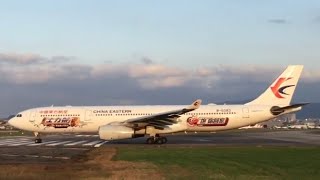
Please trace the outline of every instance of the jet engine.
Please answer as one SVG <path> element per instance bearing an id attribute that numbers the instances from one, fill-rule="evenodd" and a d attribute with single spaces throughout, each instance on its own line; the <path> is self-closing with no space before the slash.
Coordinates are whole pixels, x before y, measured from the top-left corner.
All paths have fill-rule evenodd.
<path id="1" fill-rule="evenodd" d="M 125 126 L 119 125 L 104 125 L 99 128 L 99 135 L 100 139 L 108 140 L 112 140 L 125 139 L 132 138 L 136 137 L 136 136 L 133 129 Z"/>

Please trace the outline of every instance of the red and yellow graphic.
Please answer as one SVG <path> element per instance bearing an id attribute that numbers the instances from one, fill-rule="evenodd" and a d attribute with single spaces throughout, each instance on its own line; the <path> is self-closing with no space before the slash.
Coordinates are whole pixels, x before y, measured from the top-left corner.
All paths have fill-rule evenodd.
<path id="1" fill-rule="evenodd" d="M 203 127 L 204 126 L 226 126 L 228 124 L 229 120 L 229 118 L 228 117 L 224 118 L 214 118 L 200 117 L 192 116 L 187 119 L 187 124 L 192 127 L 195 126 Z"/>
<path id="2" fill-rule="evenodd" d="M 189 117 L 187 120 L 188 125 L 191 126 L 196 126 L 198 124 L 199 120 L 196 116 L 191 116 L 193 117 Z"/>
<path id="3" fill-rule="evenodd" d="M 285 98 L 281 95 L 290 95 L 284 92 L 286 88 L 292 87 L 296 85 L 292 85 L 282 86 L 282 84 L 286 81 L 292 79 L 291 77 L 287 78 L 279 78 L 277 82 L 276 82 L 274 86 L 270 87 L 274 95 L 278 98 Z"/>
<path id="4" fill-rule="evenodd" d="M 41 124 L 46 127 L 62 128 L 75 127 L 80 126 L 80 118 L 78 117 L 74 117 L 52 118 L 46 117 L 42 120 Z"/>

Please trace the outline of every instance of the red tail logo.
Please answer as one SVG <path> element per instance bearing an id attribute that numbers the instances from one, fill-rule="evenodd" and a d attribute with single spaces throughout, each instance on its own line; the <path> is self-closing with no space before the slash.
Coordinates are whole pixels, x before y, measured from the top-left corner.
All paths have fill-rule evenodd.
<path id="1" fill-rule="evenodd" d="M 279 78 L 278 80 L 272 88 L 271 86 L 271 89 L 274 95 L 278 98 L 285 98 L 281 95 L 290 95 L 288 94 L 283 91 L 287 88 L 295 86 L 296 85 L 290 85 L 281 87 L 282 84 L 286 81 L 292 79 L 291 77 L 289 78 Z"/>

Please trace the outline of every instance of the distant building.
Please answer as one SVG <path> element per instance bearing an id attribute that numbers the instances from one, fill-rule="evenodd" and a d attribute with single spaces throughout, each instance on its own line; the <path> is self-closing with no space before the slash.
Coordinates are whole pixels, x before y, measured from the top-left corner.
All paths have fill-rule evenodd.
<path id="1" fill-rule="evenodd" d="M 288 114 L 280 116 L 276 118 L 272 119 L 271 120 L 260 123 L 259 124 L 266 128 L 280 127 L 287 126 L 291 124 L 295 124 L 297 122 L 296 115 L 295 113 L 291 113 L 293 114 Z"/>
<path id="2" fill-rule="evenodd" d="M 285 115 L 281 118 L 285 118 L 283 119 L 287 122 L 296 122 L 297 121 L 296 116 L 296 114 L 294 113 L 292 113 L 290 114 Z"/>

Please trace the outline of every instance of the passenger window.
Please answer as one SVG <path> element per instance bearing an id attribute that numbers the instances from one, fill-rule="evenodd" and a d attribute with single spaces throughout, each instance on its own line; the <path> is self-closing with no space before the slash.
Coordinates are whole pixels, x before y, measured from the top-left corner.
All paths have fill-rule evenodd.
<path id="1" fill-rule="evenodd" d="M 17 114 L 16 117 L 22 117 L 22 114 Z"/>

